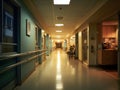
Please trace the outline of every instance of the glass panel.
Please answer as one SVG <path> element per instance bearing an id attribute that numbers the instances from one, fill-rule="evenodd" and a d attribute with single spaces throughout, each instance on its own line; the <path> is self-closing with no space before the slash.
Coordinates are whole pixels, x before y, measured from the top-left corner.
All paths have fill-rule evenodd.
<path id="1" fill-rule="evenodd" d="M 10 13 L 6 12 L 4 12 L 4 25 L 3 29 L 4 27 L 3 34 L 3 42 L 5 42 L 12 43 L 13 41 L 13 17 Z"/>

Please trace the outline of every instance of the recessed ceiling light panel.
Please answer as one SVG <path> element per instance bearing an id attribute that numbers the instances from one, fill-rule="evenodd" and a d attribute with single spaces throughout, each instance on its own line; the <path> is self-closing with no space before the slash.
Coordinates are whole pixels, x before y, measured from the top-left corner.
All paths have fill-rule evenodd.
<path id="1" fill-rule="evenodd" d="M 60 32 L 59 33 L 63 31 L 61 30 L 56 30 L 56 32 Z"/>
<path id="2" fill-rule="evenodd" d="M 55 26 L 64 26 L 64 24 L 55 24 Z"/>
<path id="3" fill-rule="evenodd" d="M 54 1 L 54 5 L 69 5 L 70 4 L 70 0 L 54 0 L 53 3 Z"/>

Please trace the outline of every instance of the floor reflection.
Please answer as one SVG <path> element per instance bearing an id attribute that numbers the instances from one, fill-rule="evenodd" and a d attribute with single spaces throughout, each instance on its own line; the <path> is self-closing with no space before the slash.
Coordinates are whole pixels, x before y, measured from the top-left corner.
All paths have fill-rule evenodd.
<path id="1" fill-rule="evenodd" d="M 62 90 L 63 88 L 62 76 L 61 71 L 61 64 L 60 51 L 57 51 L 57 62 L 56 71 L 57 69 L 56 73 L 57 71 L 56 76 L 56 90 Z"/>
<path id="2" fill-rule="evenodd" d="M 58 50 L 53 51 L 47 60 L 36 68 L 36 69 L 24 83 L 20 86 L 15 89 L 18 90 L 120 90 L 120 82 L 117 80 L 113 78 L 109 75 L 105 73 L 106 72 L 95 68 L 91 68 L 83 64 L 79 61 L 74 59 L 69 59 L 69 58 L 66 53 L 62 50 L 60 49 L 56 49 Z"/>

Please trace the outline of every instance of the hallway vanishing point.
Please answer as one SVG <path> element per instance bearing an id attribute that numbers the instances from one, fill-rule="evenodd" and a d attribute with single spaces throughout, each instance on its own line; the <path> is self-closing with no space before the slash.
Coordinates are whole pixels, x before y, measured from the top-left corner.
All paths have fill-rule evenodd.
<path id="1" fill-rule="evenodd" d="M 104 71 L 100 69 L 89 67 L 83 64 L 80 61 L 76 60 L 72 59 L 74 58 L 69 59 L 67 55 L 63 50 L 59 49 L 58 49 L 54 51 L 53 51 L 49 57 L 47 57 L 47 60 L 40 65 L 36 67 L 36 70 L 24 81 L 22 85 L 15 88 L 15 90 L 120 90 L 120 84 L 119 80 L 112 77 L 107 73 Z"/>

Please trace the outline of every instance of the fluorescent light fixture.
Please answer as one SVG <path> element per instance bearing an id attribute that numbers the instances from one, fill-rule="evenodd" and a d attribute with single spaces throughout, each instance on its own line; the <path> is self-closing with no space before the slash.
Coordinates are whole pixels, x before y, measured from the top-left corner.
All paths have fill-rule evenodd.
<path id="1" fill-rule="evenodd" d="M 55 26 L 64 26 L 64 24 L 55 24 Z"/>
<path id="2" fill-rule="evenodd" d="M 55 26 L 64 26 L 64 24 L 55 24 Z"/>
<path id="3" fill-rule="evenodd" d="M 46 31 L 42 30 L 43 33 Z"/>
<path id="4" fill-rule="evenodd" d="M 56 32 L 60 33 L 61 32 L 63 31 L 61 30 L 56 30 Z"/>
<path id="5" fill-rule="evenodd" d="M 54 5 L 69 5 L 70 4 L 70 0 L 54 0 Z"/>

